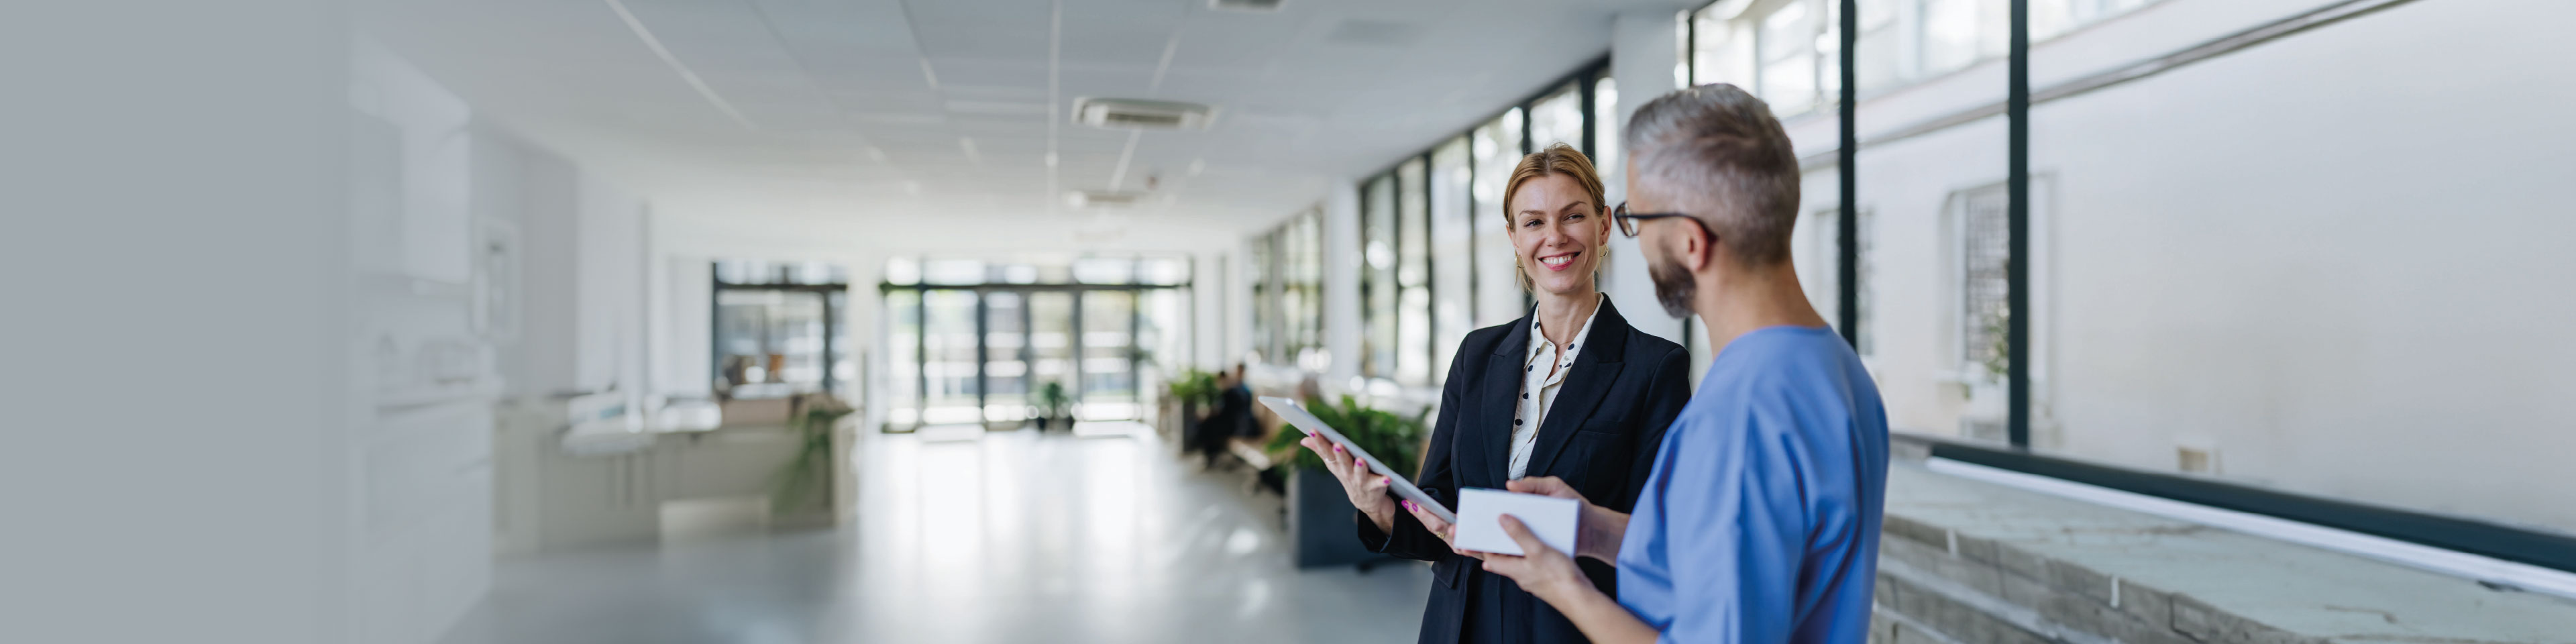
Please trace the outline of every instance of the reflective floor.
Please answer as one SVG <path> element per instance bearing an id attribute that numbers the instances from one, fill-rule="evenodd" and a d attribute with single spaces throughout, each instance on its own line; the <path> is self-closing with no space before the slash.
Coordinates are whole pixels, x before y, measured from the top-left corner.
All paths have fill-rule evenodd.
<path id="1" fill-rule="evenodd" d="M 1427 568 L 1394 564 L 1364 574 L 1345 567 L 1301 572 L 1290 566 L 1276 497 L 1252 495 L 1242 473 L 1203 473 L 1150 436 L 1037 434 L 1014 432 L 868 436 L 855 457 L 862 486 L 856 523 L 840 529 L 717 537 L 682 543 L 595 548 L 501 559 L 490 597 L 447 639 L 464 643 L 832 642 L 1412 642 L 1429 583 Z"/>

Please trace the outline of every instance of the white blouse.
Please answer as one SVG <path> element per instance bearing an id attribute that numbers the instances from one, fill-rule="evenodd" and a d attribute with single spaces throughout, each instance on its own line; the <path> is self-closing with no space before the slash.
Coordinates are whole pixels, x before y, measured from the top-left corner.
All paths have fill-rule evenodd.
<path id="1" fill-rule="evenodd" d="M 1597 304 L 1595 309 L 1569 343 L 1560 352 L 1541 331 L 1537 315 L 1533 312 L 1529 343 L 1525 359 L 1525 374 L 1515 415 L 1507 479 L 1523 478 L 1539 429 L 1581 347 L 1585 342 L 1600 309 Z M 1538 371 L 1542 367 L 1550 367 L 1547 372 Z"/>

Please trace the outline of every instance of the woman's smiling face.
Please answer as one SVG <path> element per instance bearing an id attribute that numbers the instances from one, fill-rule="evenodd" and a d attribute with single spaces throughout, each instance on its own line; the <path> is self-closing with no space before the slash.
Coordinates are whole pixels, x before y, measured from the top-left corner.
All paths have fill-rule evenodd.
<path id="1" fill-rule="evenodd" d="M 1562 173 L 1550 173 L 1525 180 L 1509 198 L 1511 238 L 1523 270 L 1538 291 L 1559 295 L 1582 295 L 1595 289 L 1593 280 L 1608 233 L 1609 218 L 1578 181 Z"/>

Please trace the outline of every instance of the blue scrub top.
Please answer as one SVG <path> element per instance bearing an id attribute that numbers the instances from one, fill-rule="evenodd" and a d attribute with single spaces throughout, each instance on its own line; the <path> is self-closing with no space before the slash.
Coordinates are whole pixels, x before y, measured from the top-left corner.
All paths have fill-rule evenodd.
<path id="1" fill-rule="evenodd" d="M 1723 348 L 1660 447 L 1648 484 L 1637 502 L 1617 559 L 1619 602 L 1662 633 L 1659 641 L 1702 643 L 1863 642 L 1867 638 L 1888 457 L 1885 411 L 1873 381 L 1849 346 L 1828 328 L 1772 327 L 1741 335 Z"/>

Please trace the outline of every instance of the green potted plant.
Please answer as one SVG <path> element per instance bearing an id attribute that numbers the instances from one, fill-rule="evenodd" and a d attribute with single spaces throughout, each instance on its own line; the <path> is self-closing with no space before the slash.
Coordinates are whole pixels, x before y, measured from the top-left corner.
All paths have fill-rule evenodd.
<path id="1" fill-rule="evenodd" d="M 1321 458 L 1296 444 L 1305 434 L 1293 427 L 1280 429 L 1269 444 L 1269 451 L 1294 450 L 1294 456 L 1273 466 L 1283 470 L 1296 565 L 1302 568 L 1367 563 L 1382 557 L 1361 547 L 1356 537 L 1357 511 L 1338 481 L 1323 466 Z M 1410 417 L 1361 405 L 1351 396 L 1343 396 L 1337 406 L 1311 397 L 1301 406 L 1407 479 L 1416 475 L 1426 430 L 1428 410 Z"/>
<path id="2" fill-rule="evenodd" d="M 1201 418 L 1202 412 L 1211 412 L 1221 404 L 1222 389 L 1216 373 L 1195 369 L 1185 369 L 1167 383 L 1162 426 L 1158 428 L 1167 440 L 1185 435 Z"/>
<path id="3" fill-rule="evenodd" d="M 791 430 L 796 433 L 800 444 L 797 453 L 771 477 L 773 514 L 784 515 L 811 509 L 809 501 L 817 489 L 829 489 L 831 475 L 834 429 L 840 419 L 852 413 L 850 406 L 834 397 L 824 394 L 811 394 L 793 399 L 788 423 Z"/>
<path id="4" fill-rule="evenodd" d="M 1034 398 L 1039 431 L 1044 432 L 1052 425 L 1058 425 L 1065 430 L 1070 430 L 1073 420 L 1073 402 L 1065 386 L 1059 381 L 1049 381 L 1040 387 Z"/>

